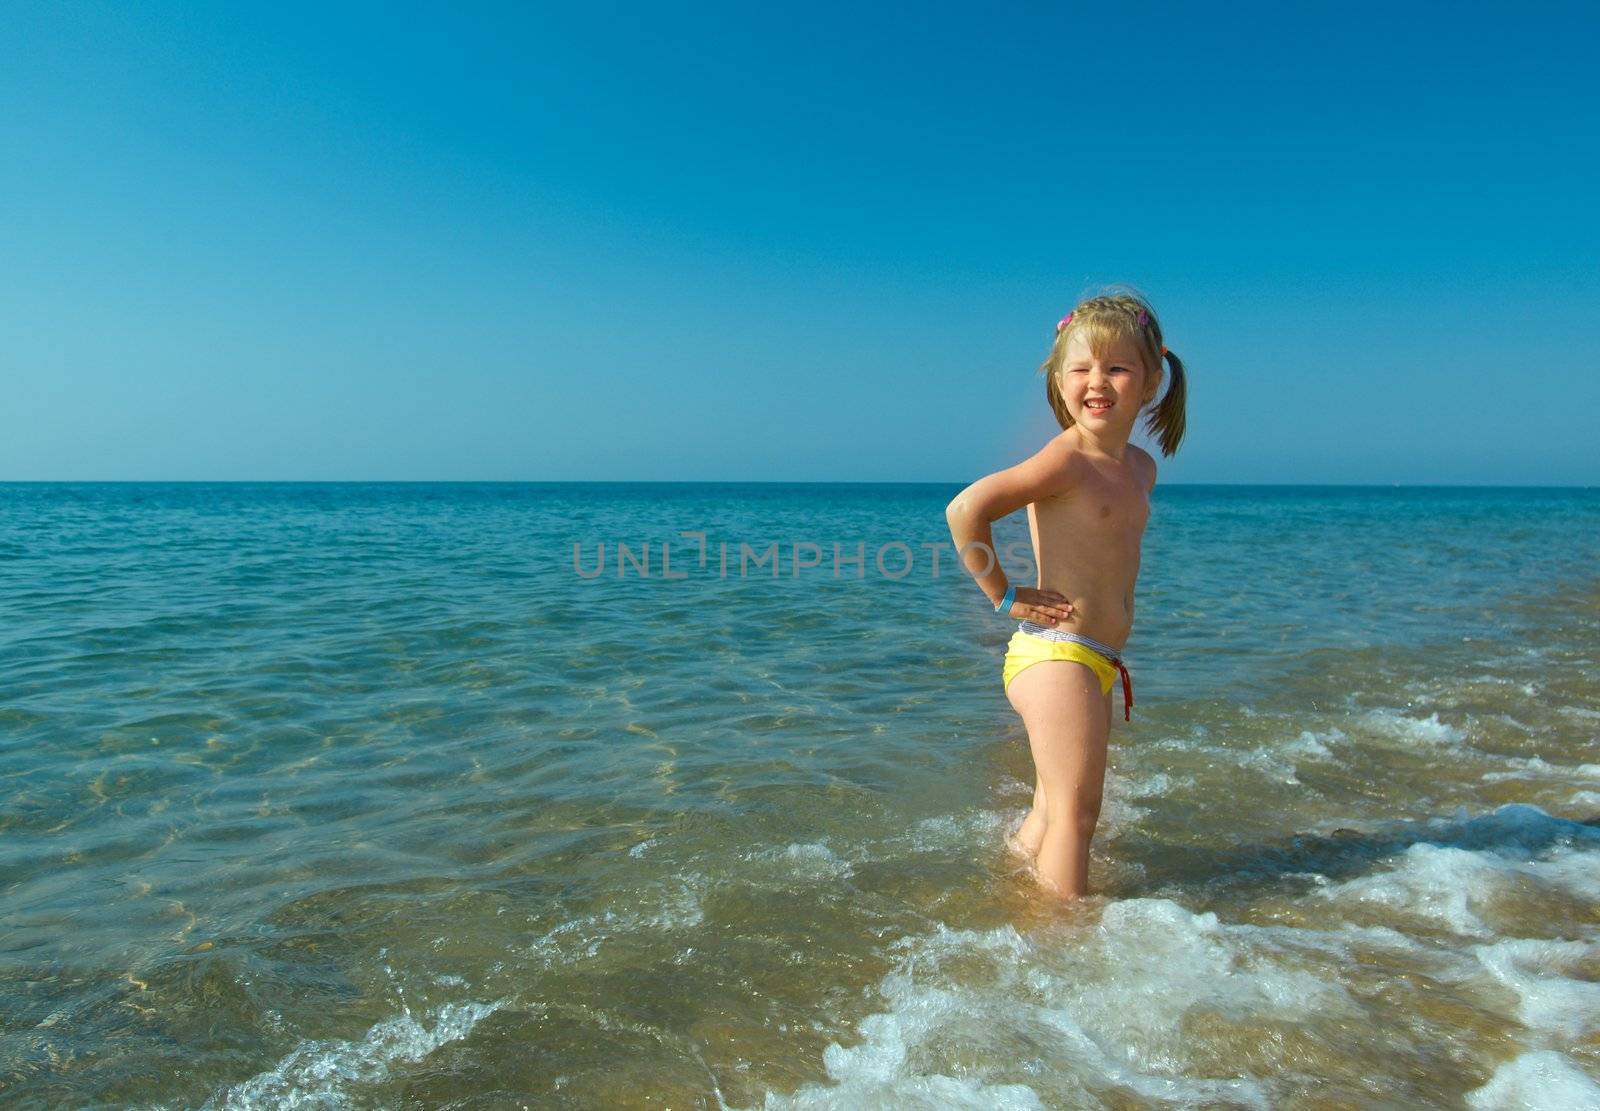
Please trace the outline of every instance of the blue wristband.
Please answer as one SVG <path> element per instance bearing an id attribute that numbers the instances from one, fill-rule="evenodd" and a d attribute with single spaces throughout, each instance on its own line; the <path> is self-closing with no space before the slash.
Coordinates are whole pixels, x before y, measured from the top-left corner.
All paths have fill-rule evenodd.
<path id="1" fill-rule="evenodd" d="M 1011 584 L 1008 588 L 1000 602 L 996 604 L 994 608 L 997 613 L 1008 613 L 1015 600 L 1016 590 L 1015 586 Z"/>

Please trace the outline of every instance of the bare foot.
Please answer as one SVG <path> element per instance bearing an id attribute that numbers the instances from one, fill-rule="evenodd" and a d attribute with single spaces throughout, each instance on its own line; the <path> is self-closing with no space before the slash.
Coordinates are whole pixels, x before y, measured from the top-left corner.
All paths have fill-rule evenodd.
<path id="1" fill-rule="evenodd" d="M 1006 847 L 1012 854 L 1030 862 L 1037 856 L 1042 843 L 1044 831 L 1044 820 L 1041 812 L 1036 809 L 1031 809 L 1022 821 L 1014 828 L 1006 839 Z"/>
<path id="2" fill-rule="evenodd" d="M 1011 854 L 1025 861 L 1032 862 L 1037 855 L 1039 846 L 1037 844 L 1031 845 L 1021 836 L 1027 823 L 1022 823 L 1005 838 L 1005 846 Z"/>

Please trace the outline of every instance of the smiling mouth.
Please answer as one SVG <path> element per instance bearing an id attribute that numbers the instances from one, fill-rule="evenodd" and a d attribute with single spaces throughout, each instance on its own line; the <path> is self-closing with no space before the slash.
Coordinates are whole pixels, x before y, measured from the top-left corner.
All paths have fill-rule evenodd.
<path id="1" fill-rule="evenodd" d="M 1113 402 L 1102 399 L 1094 399 L 1085 402 L 1085 408 L 1093 411 L 1102 412 L 1112 407 Z"/>

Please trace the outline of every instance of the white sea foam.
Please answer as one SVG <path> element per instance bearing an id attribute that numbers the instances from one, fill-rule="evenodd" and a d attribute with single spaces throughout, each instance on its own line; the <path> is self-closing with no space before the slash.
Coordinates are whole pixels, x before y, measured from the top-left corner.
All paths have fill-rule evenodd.
<path id="1" fill-rule="evenodd" d="M 1136 826 L 1151 813 L 1149 809 L 1136 805 L 1127 798 L 1113 795 L 1108 791 L 1103 800 L 1099 819 L 1095 832 L 1095 839 L 1102 842 L 1114 839 Z"/>
<path id="2" fill-rule="evenodd" d="M 859 1045 L 833 1044 L 823 1054 L 830 1083 L 806 1085 L 792 1096 L 767 1095 L 767 1111 L 790 1108 L 1095 1106 L 1109 1092 L 1162 1103 L 1272 1107 L 1274 1082 L 1250 1076 L 1206 1076 L 1193 1062 L 1188 1014 L 1198 1009 L 1235 1019 L 1301 1021 L 1312 1015 L 1357 1017 L 1361 1009 L 1339 984 L 1306 970 L 1279 937 L 1304 931 L 1222 924 L 1213 913 L 1196 914 L 1167 899 L 1135 899 L 1108 904 L 1095 927 L 1056 937 L 1026 938 L 1009 925 L 987 930 L 955 930 L 945 927 L 895 943 L 896 966 L 877 986 L 885 1008 L 859 1023 Z M 1284 1076 L 1292 1079 L 1293 1063 L 1283 1061 Z M 954 1046 L 962 1047 L 959 1064 L 950 1058 Z"/>
<path id="3" fill-rule="evenodd" d="M 884 857 L 898 858 L 907 853 L 971 853 L 1002 844 L 1018 827 L 1028 811 L 1028 806 L 1007 810 L 979 809 L 924 819 L 914 824 L 907 832 L 881 841 L 873 849 L 852 853 L 852 859 L 858 862 Z M 1095 836 L 1098 843 L 1113 839 L 1148 815 L 1149 811 L 1117 795 L 1109 779 Z"/>
<path id="4" fill-rule="evenodd" d="M 1490 782 L 1521 779 L 1540 779 L 1545 778 L 1580 779 L 1600 782 L 1600 764 L 1583 764 L 1577 765 L 1551 764 L 1536 755 L 1528 758 L 1510 757 L 1503 761 L 1508 770 L 1483 773 L 1481 779 Z"/>
<path id="5" fill-rule="evenodd" d="M 1492 908 L 1497 898 L 1511 894 L 1513 882 L 1532 883 L 1564 891 L 1583 899 L 1600 899 L 1600 832 L 1525 804 L 1507 804 L 1485 815 L 1458 822 L 1432 822 L 1425 828 L 1430 840 L 1411 844 L 1381 871 L 1318 889 L 1317 895 L 1331 902 L 1392 912 L 1398 925 L 1426 921 L 1466 936 L 1487 937 L 1495 935 Z M 1463 848 L 1448 842 L 1493 843 L 1496 849 Z M 1580 845 L 1562 843 L 1575 838 Z"/>
<path id="6" fill-rule="evenodd" d="M 998 812 L 987 809 L 975 809 L 956 814 L 939 815 L 918 821 L 899 840 L 907 841 L 914 851 L 935 852 L 967 847 L 975 843 L 994 839 L 1000 836 L 1007 819 Z"/>
<path id="7" fill-rule="evenodd" d="M 1158 771 L 1142 776 L 1123 773 L 1108 767 L 1105 782 L 1105 795 L 1107 799 L 1127 799 L 1165 796 L 1173 790 L 1175 780 L 1167 773 Z M 1194 780 L 1187 780 L 1188 785 Z"/>
<path id="8" fill-rule="evenodd" d="M 854 870 L 852 864 L 838 855 L 822 841 L 803 843 L 793 843 L 777 848 L 755 850 L 741 854 L 744 860 L 765 865 L 776 865 L 783 873 L 814 879 L 844 879 L 852 875 Z"/>
<path id="9" fill-rule="evenodd" d="M 1255 771 L 1274 781 L 1293 786 L 1299 784 L 1298 772 L 1300 763 L 1333 758 L 1335 752 L 1328 746 L 1348 741 L 1345 731 L 1335 727 L 1319 731 L 1301 730 L 1291 738 L 1271 741 L 1251 747 L 1210 740 L 1211 732 L 1205 726 L 1192 726 L 1186 736 L 1169 736 L 1153 740 L 1140 746 L 1147 751 L 1162 749 L 1178 750 L 1188 756 L 1198 753 L 1214 756 L 1218 764 Z M 1178 780 L 1179 786 L 1192 786 L 1196 781 L 1192 776 Z"/>
<path id="10" fill-rule="evenodd" d="M 700 897 L 703 877 L 696 874 L 690 874 L 663 885 L 644 895 L 638 905 L 620 913 L 607 910 L 603 920 L 631 929 L 685 930 L 698 925 L 705 919 Z"/>
<path id="11" fill-rule="evenodd" d="M 1404 686 L 1405 691 L 1421 699 L 1429 699 L 1452 705 L 1473 696 L 1472 688 L 1476 686 L 1487 686 L 1511 688 L 1525 696 L 1532 697 L 1539 695 L 1540 687 L 1534 682 L 1513 677 L 1486 673 L 1463 679 L 1438 679 L 1407 682 Z"/>
<path id="12" fill-rule="evenodd" d="M 1492 714 L 1493 719 L 1501 722 L 1525 734 L 1536 734 L 1539 730 L 1535 727 L 1527 724 L 1505 713 Z"/>
<path id="13" fill-rule="evenodd" d="M 239 1111 L 256 1108 L 343 1108 L 356 1106 L 347 1089 L 356 1084 L 370 1084 L 387 1078 L 394 1063 L 420 1061 L 442 1045 L 465 1038 L 483 1018 L 507 1004 L 504 999 L 491 1003 L 451 1003 L 438 1008 L 431 1027 L 419 1023 L 409 1012 L 375 1024 L 360 1040 L 320 1040 L 303 1042 L 270 1069 L 223 1091 L 205 1104 L 205 1111 Z"/>
<path id="14" fill-rule="evenodd" d="M 1297 738 L 1280 746 L 1283 751 L 1292 755 L 1325 758 L 1333 756 L 1327 744 L 1347 741 L 1347 735 L 1339 728 L 1331 728 L 1324 731 L 1316 732 L 1308 730 L 1302 731 Z"/>
<path id="15" fill-rule="evenodd" d="M 1369 711 L 1363 719 L 1367 727 L 1377 732 L 1397 737 L 1404 740 L 1433 745 L 1457 745 L 1465 739 L 1465 732 L 1460 728 L 1441 721 L 1436 711 L 1426 718 L 1411 717 L 1393 709 L 1375 709 Z"/>
<path id="16" fill-rule="evenodd" d="M 1600 851 L 1561 850 L 1545 860 L 1532 862 L 1518 866 L 1518 870 L 1532 876 L 1540 882 L 1563 890 L 1582 899 L 1600 902 Z"/>
<path id="17" fill-rule="evenodd" d="M 1497 1011 L 1543 1039 L 1584 1038 L 1600 1027 L 1600 986 L 1584 980 L 1586 966 L 1600 954 L 1600 940 L 1513 939 L 1495 933 L 1509 910 L 1497 899 L 1532 884 L 1600 897 L 1600 834 L 1530 806 L 1513 803 L 1475 818 L 1461 812 L 1423 827 L 1437 842 L 1414 843 L 1374 873 L 1306 895 L 1313 904 L 1376 907 L 1390 922 L 1329 921 L 1326 928 L 1226 923 L 1159 897 L 1109 902 L 1091 926 L 1079 920 L 1023 935 L 1009 924 L 988 930 L 936 928 L 891 944 L 894 967 L 876 986 L 882 1007 L 857 1025 L 855 1044 L 834 1043 L 823 1054 L 828 1081 L 765 1097 L 765 1111 L 796 1108 L 881 1108 L 1098 1106 L 1109 1100 L 1272 1107 L 1316 1078 L 1300 1075 L 1290 1048 L 1281 1061 L 1255 1061 L 1257 1075 L 1219 1076 L 1193 1040 L 1195 1014 L 1214 1014 L 1235 1022 L 1365 1024 L 1372 1015 L 1338 980 L 1357 948 L 1388 950 L 1438 979 L 1459 984 L 1487 1011 Z M 1569 1058 L 1557 1053 L 1505 1065 L 1474 1097 L 1476 1107 L 1582 1106 L 1587 1081 Z M 1477 946 L 1443 946 L 1407 933 L 1424 922 L 1483 939 Z M 1395 836 L 1393 822 L 1372 825 L 1373 836 Z"/>
<path id="18" fill-rule="evenodd" d="M 1257 770 L 1272 779 L 1291 785 L 1299 785 L 1298 773 L 1300 762 L 1332 758 L 1333 753 L 1326 745 L 1348 739 L 1341 729 L 1333 728 L 1322 732 L 1303 730 L 1293 739 L 1268 744 L 1240 753 L 1233 753 L 1238 766 Z"/>
<path id="19" fill-rule="evenodd" d="M 552 963 L 568 963 L 597 956 L 608 942 L 633 934 L 684 931 L 699 925 L 704 918 L 701 896 L 707 878 L 699 873 L 680 873 L 670 881 L 651 885 L 618 900 L 616 906 L 571 918 L 558 924 L 531 943 L 535 953 Z"/>
<path id="20" fill-rule="evenodd" d="M 1285 757 L 1280 747 L 1266 745 L 1253 748 L 1208 748 L 1208 752 L 1216 753 L 1219 762 L 1237 769 L 1254 771 L 1275 782 L 1293 785 L 1298 784 L 1294 760 Z"/>
<path id="21" fill-rule="evenodd" d="M 1482 1086 L 1466 1093 L 1465 1100 L 1468 1107 L 1485 1111 L 1600 1111 L 1600 1086 L 1569 1057 L 1553 1050 L 1544 1049 L 1526 1052 L 1497 1068 L 1489 1081 Z"/>
<path id="22" fill-rule="evenodd" d="M 997 783 L 997 789 L 1006 793 L 1023 796 L 1031 796 L 1034 788 L 1031 784 L 1011 775 L 1001 775 Z"/>
<path id="23" fill-rule="evenodd" d="M 1600 1027 L 1600 984 L 1581 979 L 1581 962 L 1600 955 L 1600 945 L 1587 942 L 1517 938 L 1473 947 L 1474 956 L 1494 979 L 1517 995 L 1516 1018 L 1526 1026 L 1561 1037 L 1575 1038 Z"/>

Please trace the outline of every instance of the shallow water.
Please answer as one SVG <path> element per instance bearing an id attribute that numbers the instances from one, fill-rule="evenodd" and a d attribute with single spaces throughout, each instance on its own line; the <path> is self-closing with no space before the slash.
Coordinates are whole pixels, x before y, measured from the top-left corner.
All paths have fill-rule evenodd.
<path id="1" fill-rule="evenodd" d="M 1117 724 L 1088 900 L 1063 907 L 1040 895 L 1002 845 L 1032 794 L 1025 736 L 999 690 L 1000 658 L 1010 631 L 950 560 L 931 573 L 949 486 L 49 484 L 0 486 L 0 1102 L 20 1107 L 1239 1107 L 1600 1105 L 1600 577 L 1600 491 L 1165 487 L 1155 497 L 1129 661 L 1138 698 L 1131 725 Z M 738 574 L 739 550 L 776 542 L 781 562 Z M 651 541 L 650 578 L 616 562 L 618 541 L 638 557 Z M 821 566 L 794 570 L 792 544 L 816 544 Z M 996 531 L 1003 542 L 1026 538 L 1020 513 Z M 660 541 L 671 540 L 674 579 L 661 578 Z"/>

